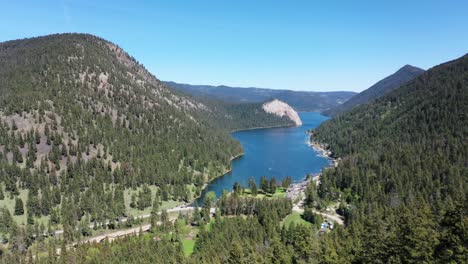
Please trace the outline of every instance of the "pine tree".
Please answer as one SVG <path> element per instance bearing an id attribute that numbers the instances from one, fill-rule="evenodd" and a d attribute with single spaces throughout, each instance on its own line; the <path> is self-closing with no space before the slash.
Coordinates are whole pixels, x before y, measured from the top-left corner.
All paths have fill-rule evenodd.
<path id="1" fill-rule="evenodd" d="M 202 217 L 206 224 L 210 222 L 210 215 L 211 203 L 211 199 L 209 197 L 205 197 L 202 208 L 201 213 Z"/>
<path id="2" fill-rule="evenodd" d="M 445 263 L 465 263 L 468 252 L 467 246 L 468 230 L 466 215 L 466 205 L 460 204 L 449 204 L 441 222 L 442 234 L 441 232 L 440 243 L 436 250 L 436 256 L 439 256 L 440 260 Z"/>
<path id="3" fill-rule="evenodd" d="M 161 225 L 163 230 L 166 230 L 168 226 L 169 222 L 169 216 L 167 210 L 162 210 L 160 215 L 161 221 Z"/>
<path id="4" fill-rule="evenodd" d="M 242 246 L 239 242 L 235 241 L 232 245 L 229 254 L 228 263 L 236 264 L 247 263 L 248 263 L 244 258 L 244 252 Z"/>
<path id="5" fill-rule="evenodd" d="M 435 249 L 439 242 L 430 210 L 426 203 L 424 203 L 420 206 L 411 206 L 411 208 L 403 208 L 403 212 L 401 215 L 399 226 L 400 230 L 398 236 L 400 239 L 401 251 L 401 257 L 402 261 L 407 263 L 424 262 L 428 263 L 433 262 Z"/>
<path id="6" fill-rule="evenodd" d="M 24 213 L 24 207 L 23 202 L 21 198 L 16 198 L 15 201 L 15 209 L 14 214 L 17 215 L 23 215 Z"/>
<path id="7" fill-rule="evenodd" d="M 264 176 L 262 176 L 260 181 L 260 185 L 263 192 L 266 193 L 269 191 L 269 184 L 267 178 Z"/>
<path id="8" fill-rule="evenodd" d="M 194 207 L 193 216 L 193 223 L 197 224 L 198 225 L 200 224 L 201 220 L 201 216 L 198 206 L 195 205 Z"/>
<path id="9" fill-rule="evenodd" d="M 160 217 L 159 216 L 159 201 L 158 196 L 156 196 L 153 202 L 153 204 L 150 218 L 151 228 L 154 231 L 157 225 L 157 223 Z"/>
<path id="10" fill-rule="evenodd" d="M 133 193 L 132 192 L 130 206 L 132 208 L 136 208 L 137 205 L 136 200 L 136 195 Z"/>
<path id="11" fill-rule="evenodd" d="M 274 177 L 273 176 L 270 180 L 269 188 L 269 192 L 273 194 L 276 192 L 277 185 L 276 184 L 276 178 Z"/>
<path id="12" fill-rule="evenodd" d="M 249 187 L 251 191 L 251 193 L 253 196 L 257 196 L 258 192 L 256 183 L 254 178 L 252 176 L 249 180 Z"/>

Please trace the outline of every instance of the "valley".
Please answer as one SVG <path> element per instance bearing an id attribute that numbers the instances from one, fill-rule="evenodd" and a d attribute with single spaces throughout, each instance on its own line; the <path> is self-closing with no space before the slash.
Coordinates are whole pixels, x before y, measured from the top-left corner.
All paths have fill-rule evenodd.
<path id="1" fill-rule="evenodd" d="M 467 3 L 460 1 L 361 1 L 336 3 L 332 1 L 135 1 L 27 1 L 2 3 L 0 42 L 0 263 L 86 264 L 213 264 L 357 264 L 468 263 L 468 72 Z"/>

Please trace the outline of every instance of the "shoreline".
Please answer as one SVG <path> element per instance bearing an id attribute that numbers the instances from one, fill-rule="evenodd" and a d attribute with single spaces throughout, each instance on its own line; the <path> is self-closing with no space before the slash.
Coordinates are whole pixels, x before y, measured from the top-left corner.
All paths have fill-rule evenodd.
<path id="1" fill-rule="evenodd" d="M 241 129 L 237 129 L 235 130 L 229 131 L 230 134 L 236 132 L 244 131 L 257 130 L 262 129 L 279 128 L 280 128 L 299 127 L 294 124 L 290 124 L 292 125 L 279 125 L 271 126 L 257 127 Z"/>
<path id="2" fill-rule="evenodd" d="M 322 171 L 318 173 L 314 174 L 309 174 L 302 180 L 298 182 L 293 183 L 288 187 L 286 192 L 288 197 L 293 203 L 293 210 L 299 211 L 301 207 L 303 207 L 305 200 L 305 190 L 310 182 L 314 182 L 318 186 L 320 183 L 320 179 L 323 173 L 323 170 L 337 167 L 340 159 L 336 159 L 332 157 L 333 153 L 327 146 L 316 141 L 312 140 L 312 133 L 308 131 L 306 133 L 309 137 L 307 144 L 309 147 L 313 148 L 314 151 L 318 152 L 318 155 L 325 158 L 330 161 L 330 165 L 322 167 Z"/>
<path id="3" fill-rule="evenodd" d="M 292 200 L 293 206 L 293 211 L 300 214 L 304 214 L 305 195 L 305 191 L 309 183 L 314 182 L 318 186 L 320 183 L 320 179 L 322 175 L 324 170 L 337 167 L 339 162 L 342 159 L 332 157 L 333 153 L 326 144 L 320 143 L 316 141 L 312 140 L 312 133 L 308 131 L 307 133 L 309 136 L 308 145 L 318 152 L 321 156 L 326 158 L 331 161 L 329 166 L 322 167 L 322 172 L 315 174 L 311 174 L 302 181 L 297 183 L 292 184 L 288 187 L 287 192 L 287 197 Z M 345 221 L 344 217 L 330 211 L 328 205 L 325 211 L 321 211 L 316 209 L 312 209 L 313 213 L 321 215 L 325 218 L 325 222 L 332 220 L 330 223 L 338 224 L 343 226 L 345 225 Z M 336 204 L 334 208 L 332 205 L 332 209 L 336 209 Z"/>
<path id="4" fill-rule="evenodd" d="M 321 168 L 327 168 L 336 167 L 338 164 L 338 160 L 331 157 L 332 152 L 328 150 L 321 144 L 317 142 L 311 140 L 311 132 L 306 132 L 309 137 L 307 144 L 319 153 L 321 156 L 326 158 L 331 161 L 331 165 Z M 232 171 L 232 161 L 244 155 L 246 153 L 242 152 L 232 157 L 229 162 L 230 168 L 226 170 L 221 174 L 211 179 L 204 184 L 201 189 L 201 194 L 193 199 L 190 204 L 192 204 L 201 197 L 203 192 L 209 184 L 218 178 L 224 176 Z M 229 132 L 231 134 L 235 132 L 254 130 L 262 129 L 279 128 L 296 127 L 296 125 L 293 124 L 289 125 L 282 125 L 262 127 L 257 127 L 242 129 L 233 130 Z M 306 175 L 304 179 L 296 183 L 292 183 L 290 187 L 293 185 L 300 184 L 306 182 L 310 180 L 319 182 L 320 177 L 322 173 L 321 172 L 313 175 Z"/>
<path id="5" fill-rule="evenodd" d="M 232 157 L 231 158 L 229 162 L 230 168 L 226 170 L 221 174 L 220 174 L 213 178 L 208 181 L 202 186 L 201 190 L 202 194 L 203 192 L 209 184 L 218 178 L 223 176 L 231 172 L 232 170 L 232 161 L 244 155 L 245 153 L 246 152 L 242 152 Z M 240 129 L 229 131 L 228 130 L 229 134 L 231 134 L 235 132 L 246 131 L 264 129 L 279 128 L 283 128 L 296 127 L 296 125 L 295 124 L 291 124 L 289 125 L 282 125 L 270 126 L 256 127 L 250 128 Z M 201 197 L 201 193 L 199 196 L 193 198 L 190 204 L 192 204 Z"/>
<path id="6" fill-rule="evenodd" d="M 293 183 L 287 188 L 288 192 L 293 192 L 292 196 L 295 198 L 299 192 L 303 191 L 309 182 L 316 182 L 317 186 L 320 182 L 320 178 L 324 169 L 333 168 L 337 167 L 340 159 L 336 159 L 332 157 L 332 151 L 328 150 L 325 145 L 311 139 L 313 133 L 306 132 L 309 137 L 307 145 L 317 151 L 320 156 L 325 158 L 330 161 L 330 165 L 323 167 L 321 172 L 314 174 L 309 174 L 302 180 L 298 182 Z M 296 192 L 296 194 L 293 193 Z"/>
<path id="7" fill-rule="evenodd" d="M 201 194 L 198 196 L 193 198 L 190 204 L 194 204 L 196 200 L 198 200 L 201 196 L 203 192 L 209 184 L 218 178 L 223 176 L 231 172 L 232 170 L 232 161 L 233 161 L 238 158 L 242 157 L 245 153 L 246 152 L 243 152 L 231 157 L 229 161 L 230 168 L 225 170 L 223 173 L 216 176 L 205 183 L 203 185 L 201 189 Z"/>
<path id="8" fill-rule="evenodd" d="M 316 151 L 319 152 L 320 156 L 326 158 L 331 161 L 331 165 L 327 167 L 337 167 L 340 159 L 339 158 L 335 158 L 331 155 L 333 155 L 333 152 L 331 150 L 327 149 L 327 147 L 325 144 L 312 140 L 312 133 L 308 132 L 307 133 L 309 136 L 308 142 L 307 144 Z"/>

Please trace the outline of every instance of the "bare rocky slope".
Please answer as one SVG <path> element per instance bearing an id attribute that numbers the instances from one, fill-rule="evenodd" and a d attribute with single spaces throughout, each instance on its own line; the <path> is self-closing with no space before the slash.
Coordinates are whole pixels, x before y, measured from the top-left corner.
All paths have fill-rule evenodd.
<path id="1" fill-rule="evenodd" d="M 284 117 L 284 116 L 288 117 L 291 121 L 293 121 L 296 126 L 301 126 L 302 122 L 297 112 L 289 105 L 288 104 L 277 99 L 274 99 L 274 100 L 267 102 L 263 104 L 263 110 L 268 113 L 274 114 L 280 117 Z"/>

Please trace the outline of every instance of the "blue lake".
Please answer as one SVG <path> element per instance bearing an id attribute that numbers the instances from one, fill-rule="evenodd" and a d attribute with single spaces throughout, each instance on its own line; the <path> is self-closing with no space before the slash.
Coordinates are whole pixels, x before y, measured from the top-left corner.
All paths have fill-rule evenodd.
<path id="1" fill-rule="evenodd" d="M 287 176 L 291 176 L 294 182 L 302 181 L 308 174 L 313 174 L 321 172 L 322 168 L 329 165 L 329 160 L 321 156 L 308 145 L 308 139 L 307 130 L 318 126 L 324 121 L 328 119 L 328 117 L 312 112 L 299 113 L 303 125 L 299 127 L 292 127 L 259 129 L 235 132 L 231 135 L 242 144 L 245 154 L 232 162 L 232 171 L 210 182 L 203 191 L 201 196 L 197 202 L 200 203 L 207 192 L 214 191 L 219 198 L 223 190 L 231 191 L 234 184 L 236 182 L 243 186 L 247 187 L 249 178 L 252 177 L 259 183 L 261 176 L 267 176 L 267 178 L 276 177 L 278 183 Z"/>

